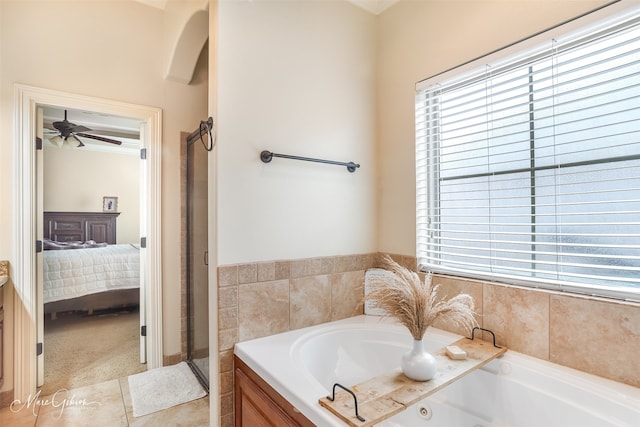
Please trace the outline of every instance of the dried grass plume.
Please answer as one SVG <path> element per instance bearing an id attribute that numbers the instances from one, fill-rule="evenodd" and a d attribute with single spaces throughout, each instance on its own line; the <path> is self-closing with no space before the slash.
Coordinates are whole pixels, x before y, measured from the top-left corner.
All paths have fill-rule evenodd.
<path id="1" fill-rule="evenodd" d="M 467 294 L 459 294 L 447 300 L 437 298 L 438 285 L 433 287 L 431 273 L 426 276 L 423 284 L 418 274 L 400 265 L 386 255 L 383 258 L 383 270 L 379 273 L 370 277 L 372 289 L 366 298 L 375 307 L 383 309 L 388 316 L 394 317 L 402 324 L 407 327 L 415 340 L 421 340 L 429 326 L 439 319 L 469 330 L 478 325 L 474 315 L 475 306 L 473 298 Z"/>

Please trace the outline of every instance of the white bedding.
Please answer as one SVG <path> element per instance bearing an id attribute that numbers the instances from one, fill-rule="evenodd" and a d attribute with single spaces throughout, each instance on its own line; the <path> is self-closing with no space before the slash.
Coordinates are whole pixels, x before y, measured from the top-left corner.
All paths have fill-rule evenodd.
<path id="1" fill-rule="evenodd" d="M 44 287 L 44 303 L 69 299 L 106 291 L 125 289 L 140 288 L 140 267 L 139 246 L 129 244 L 118 244 L 105 247 L 96 248 L 61 250 L 46 250 L 43 257 Z"/>

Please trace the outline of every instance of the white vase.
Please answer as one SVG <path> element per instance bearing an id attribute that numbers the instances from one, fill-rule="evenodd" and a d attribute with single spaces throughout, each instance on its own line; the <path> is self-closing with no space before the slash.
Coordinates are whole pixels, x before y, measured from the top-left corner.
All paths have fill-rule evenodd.
<path id="1" fill-rule="evenodd" d="M 427 381 L 433 378 L 437 370 L 437 362 L 434 356 L 425 350 L 422 340 L 414 340 L 412 349 L 402 356 L 401 364 L 402 372 L 409 378 L 416 381 Z"/>

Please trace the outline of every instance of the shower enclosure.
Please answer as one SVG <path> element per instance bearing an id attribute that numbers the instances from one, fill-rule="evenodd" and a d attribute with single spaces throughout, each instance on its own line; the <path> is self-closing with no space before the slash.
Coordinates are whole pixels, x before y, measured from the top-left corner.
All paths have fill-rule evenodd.
<path id="1" fill-rule="evenodd" d="M 187 284 L 186 288 L 187 304 L 187 362 L 204 387 L 208 390 L 209 386 L 209 375 L 208 282 L 208 150 L 205 144 L 206 134 L 202 135 L 202 128 L 187 137 L 186 158 L 186 225 L 187 235 L 186 242 L 187 268 L 186 274 Z"/>

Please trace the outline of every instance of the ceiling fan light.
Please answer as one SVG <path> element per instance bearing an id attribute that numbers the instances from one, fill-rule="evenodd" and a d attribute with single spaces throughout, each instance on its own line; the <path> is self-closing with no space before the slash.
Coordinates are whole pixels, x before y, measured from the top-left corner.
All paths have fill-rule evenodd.
<path id="1" fill-rule="evenodd" d="M 70 149 L 76 148 L 79 146 L 78 141 L 70 137 L 66 137 L 68 138 L 65 138 L 62 146 L 63 148 Z"/>
<path id="2" fill-rule="evenodd" d="M 48 138 L 50 142 L 58 147 L 60 147 L 63 145 L 64 141 L 59 135 L 55 135 L 53 136 Z"/>
<path id="3" fill-rule="evenodd" d="M 64 141 L 62 147 L 70 149 L 82 147 L 84 146 L 84 143 L 79 139 L 73 135 L 71 135 L 65 138 L 64 137 Z"/>

